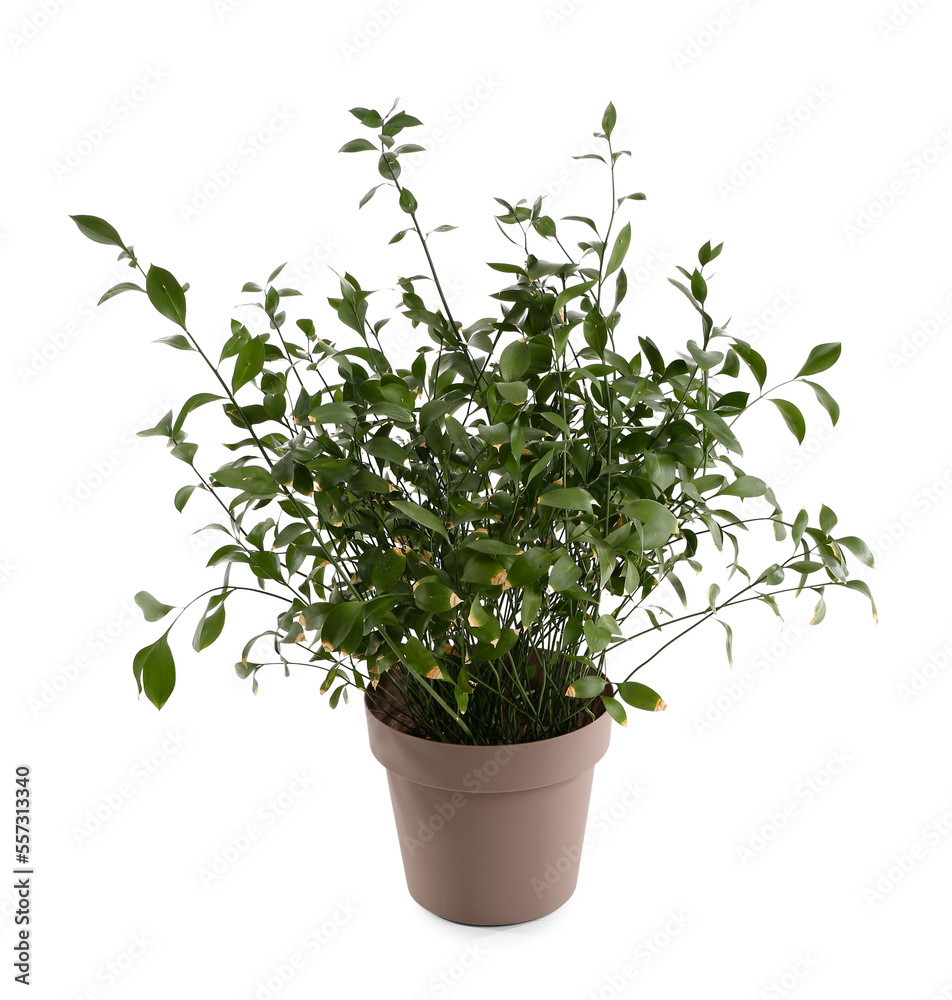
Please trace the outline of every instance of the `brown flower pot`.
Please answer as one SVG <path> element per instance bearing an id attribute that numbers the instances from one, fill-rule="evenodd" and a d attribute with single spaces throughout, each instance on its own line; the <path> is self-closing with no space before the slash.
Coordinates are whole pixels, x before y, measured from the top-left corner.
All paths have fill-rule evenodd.
<path id="1" fill-rule="evenodd" d="M 401 732 L 384 722 L 369 693 L 364 702 L 372 753 L 386 769 L 409 893 L 421 906 L 446 919 L 472 925 L 514 924 L 547 915 L 565 903 L 575 890 L 595 765 L 608 749 L 612 721 L 605 711 L 580 729 L 552 739 L 511 745 L 475 746 L 442 743 Z"/>

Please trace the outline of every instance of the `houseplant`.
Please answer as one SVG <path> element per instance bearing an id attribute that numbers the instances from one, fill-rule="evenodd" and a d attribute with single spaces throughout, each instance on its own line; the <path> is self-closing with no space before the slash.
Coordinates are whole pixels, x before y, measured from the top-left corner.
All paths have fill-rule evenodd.
<path id="1" fill-rule="evenodd" d="M 696 265 L 670 280 L 696 313 L 700 334 L 672 359 L 646 336 L 632 357 L 617 352 L 615 339 L 627 286 L 624 263 L 632 233 L 623 211 L 645 196 L 616 190 L 615 109 L 609 104 L 598 132 L 612 203 L 603 231 L 590 217 L 550 218 L 541 202 L 499 200 L 498 228 L 516 248 L 515 261 L 488 264 L 502 275 L 497 314 L 463 325 L 453 314 L 433 259 L 432 240 L 451 225 L 423 232 L 415 195 L 401 181 L 401 156 L 423 148 L 396 138 L 420 122 L 403 111 L 351 110 L 372 136 L 345 143 L 343 153 L 374 152 L 380 177 L 359 203 L 363 208 L 381 187 L 392 189 L 408 223 L 390 242 L 412 235 L 421 247 L 427 273 L 397 280 L 400 311 L 421 342 L 410 368 L 392 365 L 380 337 L 387 319 L 372 319 L 368 291 L 348 272 L 330 303 L 344 329 L 340 347 L 312 319 L 286 316 L 297 290 L 279 286 L 280 266 L 263 282 L 243 285 L 268 323 L 260 334 L 236 318 L 215 362 L 187 324 L 186 286 L 160 266 L 146 267 L 110 224 L 94 216 L 72 216 L 86 237 L 116 247 L 141 278 L 111 287 L 101 299 L 136 290 L 180 330 L 162 340 L 176 349 L 198 353 L 213 377 L 210 385 L 142 434 L 161 436 L 194 477 L 174 495 L 180 512 L 196 491 L 218 507 L 226 541 L 208 561 L 224 568 L 222 583 L 178 609 L 140 591 L 135 600 L 151 622 L 175 615 L 161 636 L 136 654 L 132 668 L 140 692 L 161 709 L 176 684 L 169 632 L 191 605 L 203 602 L 191 644 L 199 651 L 217 641 L 233 593 L 251 590 L 279 604 L 276 619 L 246 642 L 235 670 L 258 688 L 258 672 L 274 666 L 318 668 L 332 708 L 353 688 L 364 692 L 372 749 L 387 767 L 410 890 L 422 904 L 451 919 L 498 924 L 545 914 L 572 895 L 594 764 L 607 747 L 610 719 L 625 725 L 626 708 L 664 709 L 660 695 L 633 677 L 669 644 L 713 617 L 723 626 L 729 660 L 733 636 L 724 611 L 757 600 L 780 614 L 777 595 L 812 590 L 817 598 L 814 623 L 823 620 L 828 588 L 853 589 L 873 599 L 864 581 L 849 577 L 848 560 L 872 566 L 871 552 L 857 536 L 835 534 L 837 517 L 824 505 L 815 524 L 804 510 L 787 520 L 769 484 L 745 471 L 734 425 L 752 407 L 770 402 L 800 442 L 806 425 L 799 406 L 767 389 L 767 363 L 752 346 L 715 324 L 708 310 L 708 266 L 723 249 L 705 242 Z M 209 471 L 183 429 L 191 411 L 214 402 L 234 429 L 230 461 Z M 691 612 L 679 571 L 685 564 L 699 572 L 703 552 L 724 553 L 739 586 L 729 597 L 712 583 L 703 606 Z M 742 533 L 759 521 L 771 529 L 787 557 L 753 573 L 740 563 Z M 835 424 L 839 406 L 812 377 L 837 362 L 840 344 L 815 346 L 790 382 L 806 385 Z M 608 680 L 606 654 L 636 638 L 644 653 L 622 679 Z M 682 616 L 651 602 L 664 582 L 686 605 Z M 764 511 L 745 517 L 744 502 L 756 497 Z M 577 252 L 566 249 L 568 229 L 577 229 Z M 539 879 L 557 861 L 558 879 Z"/>

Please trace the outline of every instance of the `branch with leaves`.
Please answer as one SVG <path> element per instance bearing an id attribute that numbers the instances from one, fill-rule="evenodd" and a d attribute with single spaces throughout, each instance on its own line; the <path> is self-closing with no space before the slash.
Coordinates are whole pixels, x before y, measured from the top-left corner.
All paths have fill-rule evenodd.
<path id="1" fill-rule="evenodd" d="M 462 325 L 451 312 L 431 241 L 456 226 L 425 227 L 417 198 L 401 180 L 401 156 L 422 149 L 397 137 L 421 122 L 405 112 L 354 108 L 351 113 L 374 135 L 346 142 L 341 152 L 375 154 L 379 181 L 358 202 L 361 209 L 388 187 L 411 224 L 392 237 L 392 245 L 413 234 L 427 272 L 396 281 L 400 318 L 422 341 L 409 368 L 393 364 L 380 340 L 387 319 L 370 316 L 371 293 L 346 271 L 328 304 L 344 332 L 340 344 L 316 320 L 286 316 L 298 291 L 278 284 L 282 267 L 241 289 L 268 319 L 268 330 L 255 335 L 237 317 L 215 361 L 186 323 L 186 285 L 156 264 L 146 268 L 112 225 L 94 216 L 71 217 L 89 239 L 114 247 L 143 278 L 109 288 L 100 301 L 136 290 L 180 330 L 161 341 L 198 356 L 214 382 L 142 434 L 162 437 L 195 478 L 174 495 L 180 512 L 195 494 L 208 494 L 225 516 L 211 526 L 228 536 L 208 562 L 225 570 L 222 584 L 184 606 L 160 638 L 137 654 L 132 668 L 140 691 L 161 708 L 176 684 L 169 632 L 190 605 L 208 596 L 192 640 L 197 651 L 219 639 L 232 595 L 249 591 L 282 601 L 275 620 L 246 643 L 235 666 L 257 691 L 259 670 L 303 664 L 321 670 L 332 708 L 351 689 L 375 687 L 386 673 L 400 700 L 399 722 L 416 735 L 448 742 L 502 744 L 553 737 L 572 730 L 602 709 L 624 724 L 627 706 L 651 711 L 665 706 L 657 692 L 631 676 L 678 638 L 713 617 L 722 623 L 730 660 L 734 633 L 721 614 L 740 604 L 758 600 L 780 614 L 777 595 L 812 590 L 818 599 L 813 622 L 823 621 L 827 587 L 856 590 L 873 602 L 865 582 L 851 577 L 847 559 L 872 567 L 872 555 L 859 537 L 836 533 L 837 516 L 824 505 L 814 525 L 804 509 L 787 521 L 771 487 L 745 469 L 736 423 L 749 409 L 767 398 L 800 443 L 807 425 L 799 405 L 773 394 L 780 388 L 806 384 L 834 424 L 840 416 L 836 401 L 814 378 L 839 360 L 839 343 L 815 346 L 797 373 L 767 390 L 767 361 L 708 312 L 710 266 L 724 247 L 706 242 L 673 282 L 701 322 L 700 335 L 667 361 L 653 339 L 642 336 L 632 357 L 617 350 L 633 224 L 618 218 L 642 193 L 617 195 L 617 163 L 629 153 L 614 146 L 615 108 L 609 104 L 597 134 L 608 153 L 589 153 L 606 167 L 612 203 L 603 229 L 587 215 L 552 219 L 536 201 L 498 199 L 496 225 L 518 251 L 517 260 L 488 263 L 507 282 L 492 295 L 498 312 Z M 216 468 L 205 468 L 184 429 L 190 413 L 216 403 L 236 438 L 224 445 L 234 456 Z M 680 565 L 700 573 L 703 551 L 728 555 L 727 574 L 745 581 L 728 599 L 712 583 L 704 608 L 690 612 Z M 741 564 L 742 533 L 758 522 L 769 522 L 777 542 L 792 542 L 792 555 L 753 574 Z M 666 641 L 614 685 L 605 673 L 606 654 L 627 642 L 647 643 L 658 632 Z M 141 591 L 136 599 L 148 620 L 159 621 L 177 609 Z M 686 615 L 674 617 L 656 597 L 664 584 L 685 604 Z M 744 516 L 743 503 L 758 497 L 770 507 L 767 516 Z M 624 634 L 629 616 L 644 612 L 651 626 Z M 666 629 L 684 623 L 669 641 Z"/>

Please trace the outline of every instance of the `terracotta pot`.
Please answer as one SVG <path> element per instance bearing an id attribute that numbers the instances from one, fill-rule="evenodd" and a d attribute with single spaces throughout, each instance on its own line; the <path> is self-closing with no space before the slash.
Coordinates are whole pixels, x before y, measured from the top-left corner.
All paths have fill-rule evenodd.
<path id="1" fill-rule="evenodd" d="M 375 714 L 372 695 L 367 695 L 365 707 L 372 753 L 387 771 L 393 809 L 410 895 L 424 908 L 448 920 L 475 925 L 498 925 L 522 922 L 547 915 L 567 901 L 575 890 L 595 764 L 608 749 L 612 721 L 604 710 L 595 720 L 568 734 L 546 740 L 511 745 L 469 746 L 431 741 L 394 729 Z"/>

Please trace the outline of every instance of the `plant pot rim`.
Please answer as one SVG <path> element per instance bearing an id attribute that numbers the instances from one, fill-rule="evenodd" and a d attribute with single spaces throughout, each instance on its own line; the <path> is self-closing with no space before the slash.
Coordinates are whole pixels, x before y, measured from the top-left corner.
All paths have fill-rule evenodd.
<path id="1" fill-rule="evenodd" d="M 372 754 L 384 767 L 415 783 L 443 789 L 478 794 L 516 791 L 547 786 L 565 781 L 594 766 L 607 750 L 613 721 L 601 704 L 595 718 L 577 729 L 559 736 L 513 744 L 460 744 L 431 740 L 395 729 L 378 716 L 372 707 L 373 691 L 364 691 L 364 705 Z"/>
<path id="2" fill-rule="evenodd" d="M 608 714 L 603 705 L 599 703 L 595 708 L 596 715 L 595 719 L 588 720 L 581 726 L 567 733 L 537 740 L 522 741 L 517 743 L 469 744 L 456 743 L 433 740 L 397 729 L 390 725 L 377 714 L 372 704 L 375 692 L 371 688 L 363 691 L 365 710 L 378 723 L 399 736 L 414 740 L 418 740 L 426 744 L 447 747 L 490 748 L 502 748 L 549 744 L 555 741 L 569 738 L 596 723 Z M 606 687 L 605 694 L 611 694 L 613 690 L 609 683 Z"/>
<path id="3" fill-rule="evenodd" d="M 570 732 L 540 740 L 521 741 L 515 744 L 494 743 L 490 744 L 461 744 L 432 740 L 395 728 L 374 710 L 373 703 L 378 694 L 378 690 L 395 695 L 399 693 L 395 688 L 388 672 L 381 676 L 378 684 L 364 690 L 365 710 L 384 726 L 401 735 L 421 740 L 426 743 L 433 743 L 443 746 L 472 746 L 495 747 L 524 746 L 536 743 L 541 744 L 571 736 L 597 721 L 608 713 L 600 699 L 596 701 L 594 709 L 596 719 L 588 720 Z M 615 695 L 615 687 L 607 677 L 602 673 L 598 675 L 606 681 L 603 693 L 610 696 Z M 529 663 L 537 663 L 537 650 L 530 651 Z M 535 685 L 530 679 L 530 688 Z M 582 715 L 581 708 L 577 714 Z"/>

